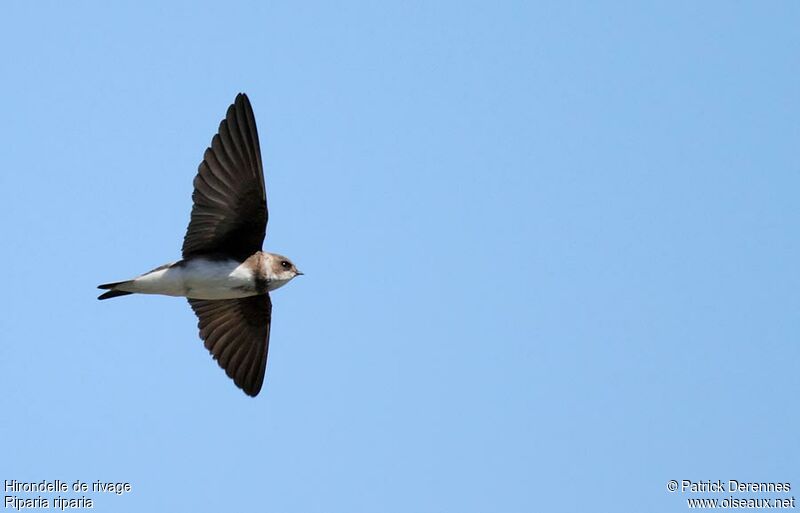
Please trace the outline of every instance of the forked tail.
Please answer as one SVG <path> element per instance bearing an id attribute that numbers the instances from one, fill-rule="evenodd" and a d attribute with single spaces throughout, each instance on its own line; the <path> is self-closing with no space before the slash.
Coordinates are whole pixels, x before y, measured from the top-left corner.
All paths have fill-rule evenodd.
<path id="1" fill-rule="evenodd" d="M 116 287 L 123 284 L 128 283 L 128 281 L 121 281 L 112 283 L 102 284 L 97 287 L 100 289 L 108 289 L 108 291 L 98 296 L 98 300 L 103 300 L 121 296 L 133 294 L 134 293 L 120 290 L 115 290 Z"/>

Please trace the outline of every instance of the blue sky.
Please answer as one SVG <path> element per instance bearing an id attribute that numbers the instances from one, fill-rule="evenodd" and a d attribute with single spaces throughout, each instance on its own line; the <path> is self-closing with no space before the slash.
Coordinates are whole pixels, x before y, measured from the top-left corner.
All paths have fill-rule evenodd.
<path id="1" fill-rule="evenodd" d="M 163 2 L 112 3 L 9 2 L 0 15 L 2 126 L 0 187 L 4 245 L 0 359 L 3 450 L 0 480 L 130 481 L 134 490 L 123 497 L 94 495 L 96 511 L 467 512 L 684 511 L 686 496 L 665 491 L 668 479 L 789 482 L 800 491 L 797 399 L 800 316 L 798 189 L 800 7 L 794 2 L 327 2 Z M 192 177 L 226 108 L 239 90 L 249 93 L 259 126 L 271 215 L 265 249 L 289 255 L 306 274 L 273 294 L 273 323 L 266 386 L 255 400 L 237 390 L 203 348 L 190 307 L 180 298 L 134 296 L 98 303 L 96 284 L 127 278 L 177 258 L 189 215 Z"/>

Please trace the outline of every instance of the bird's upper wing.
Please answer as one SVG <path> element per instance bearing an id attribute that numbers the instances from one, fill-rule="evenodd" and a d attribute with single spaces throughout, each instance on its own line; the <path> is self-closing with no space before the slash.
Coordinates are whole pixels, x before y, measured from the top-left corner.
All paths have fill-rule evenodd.
<path id="1" fill-rule="evenodd" d="M 194 181 L 193 204 L 190 222 L 184 239 L 182 251 L 184 258 L 204 254 L 222 254 L 231 256 L 242 261 L 257 251 L 261 250 L 267 223 L 267 205 L 259 141 L 253 111 L 247 96 L 241 92 L 227 111 L 226 118 L 221 121 L 218 132 L 212 139 L 211 147 L 206 150 Z"/>
<path id="2" fill-rule="evenodd" d="M 268 349 L 272 305 L 268 294 L 235 299 L 213 300 L 187 299 L 199 319 L 200 338 L 204 340 L 205 346 L 230 378 L 248 395 L 255 396 L 260 392 L 264 379 Z"/>

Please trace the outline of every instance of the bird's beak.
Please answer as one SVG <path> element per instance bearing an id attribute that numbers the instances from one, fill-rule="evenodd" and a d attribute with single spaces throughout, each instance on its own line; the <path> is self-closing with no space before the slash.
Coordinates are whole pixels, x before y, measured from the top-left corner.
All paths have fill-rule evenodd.
<path id="1" fill-rule="evenodd" d="M 296 276 L 304 275 L 304 273 L 299 271 L 296 271 Z"/>

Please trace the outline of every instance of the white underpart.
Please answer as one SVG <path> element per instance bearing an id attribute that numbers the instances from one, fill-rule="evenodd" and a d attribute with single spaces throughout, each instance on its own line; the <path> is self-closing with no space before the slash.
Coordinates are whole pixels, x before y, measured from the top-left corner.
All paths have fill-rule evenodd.
<path id="1" fill-rule="evenodd" d="M 281 287 L 290 281 L 291 281 L 291 277 L 290 279 L 270 278 L 267 284 L 268 291 L 272 291 L 276 289 Z"/>
<path id="2" fill-rule="evenodd" d="M 181 296 L 198 299 L 228 299 L 245 297 L 256 295 L 254 277 L 251 270 L 235 260 L 215 260 L 193 259 L 184 264 L 147 273 L 117 287 L 118 290 L 147 294 L 157 294 L 173 296 Z"/>

